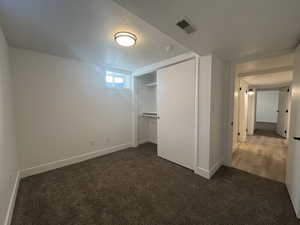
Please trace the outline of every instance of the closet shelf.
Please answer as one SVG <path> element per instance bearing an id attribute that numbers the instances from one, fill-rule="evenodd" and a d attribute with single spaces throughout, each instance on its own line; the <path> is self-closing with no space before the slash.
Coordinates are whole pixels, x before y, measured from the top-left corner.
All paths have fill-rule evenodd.
<path id="1" fill-rule="evenodd" d="M 146 84 L 147 87 L 153 87 L 157 85 L 157 82 L 154 82 Z"/>

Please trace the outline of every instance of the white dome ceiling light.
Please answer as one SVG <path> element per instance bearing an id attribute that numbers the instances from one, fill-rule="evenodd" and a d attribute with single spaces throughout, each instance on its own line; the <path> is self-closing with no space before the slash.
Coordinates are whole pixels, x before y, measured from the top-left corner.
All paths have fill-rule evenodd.
<path id="1" fill-rule="evenodd" d="M 130 47 L 136 44 L 137 38 L 134 34 L 127 32 L 119 32 L 114 35 L 114 36 L 115 41 L 121 46 L 126 47 Z"/>

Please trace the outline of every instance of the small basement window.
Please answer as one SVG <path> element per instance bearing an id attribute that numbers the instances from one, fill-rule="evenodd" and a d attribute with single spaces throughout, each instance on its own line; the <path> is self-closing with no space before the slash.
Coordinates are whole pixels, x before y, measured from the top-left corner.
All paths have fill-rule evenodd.
<path id="1" fill-rule="evenodd" d="M 110 71 L 106 71 L 105 82 L 106 86 L 108 87 L 124 89 L 129 89 L 130 87 L 130 75 L 127 75 L 115 72 Z"/>

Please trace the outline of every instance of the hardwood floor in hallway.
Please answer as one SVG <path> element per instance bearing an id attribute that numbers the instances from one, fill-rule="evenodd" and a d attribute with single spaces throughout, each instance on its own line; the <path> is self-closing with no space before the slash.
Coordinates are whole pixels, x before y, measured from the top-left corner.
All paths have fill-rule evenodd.
<path id="1" fill-rule="evenodd" d="M 288 148 L 286 139 L 281 138 L 277 137 L 257 135 L 252 136 L 248 136 L 247 141 L 243 143 L 239 143 L 238 147 L 233 153 L 232 166 L 241 170 L 267 178 L 281 182 L 285 182 L 286 168 L 286 164 L 287 150 Z"/>

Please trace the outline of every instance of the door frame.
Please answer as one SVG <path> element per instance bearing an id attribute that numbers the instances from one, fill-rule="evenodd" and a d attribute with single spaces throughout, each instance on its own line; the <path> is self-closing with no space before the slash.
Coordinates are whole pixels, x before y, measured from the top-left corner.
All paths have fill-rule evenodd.
<path id="1" fill-rule="evenodd" d="M 199 109 L 199 72 L 200 56 L 192 51 L 187 53 L 183 54 L 154 64 L 138 69 L 132 73 L 132 131 L 132 146 L 137 148 L 138 144 L 138 110 L 137 87 L 137 77 L 149 73 L 154 72 L 160 69 L 180 63 L 186 61 L 194 59 L 195 61 L 195 100 L 194 98 L 195 104 L 195 133 L 194 156 L 194 171 L 197 167 L 198 163 L 198 153 L 199 139 L 198 132 L 199 128 L 198 125 L 199 117 L 198 113 Z"/>
<path id="2" fill-rule="evenodd" d="M 247 74 L 238 74 L 236 70 L 236 66 L 239 64 L 248 62 L 256 60 L 260 60 L 269 58 L 283 55 L 293 53 L 295 49 L 287 49 L 289 50 L 280 51 L 259 55 L 254 55 L 239 59 L 231 61 L 230 66 L 230 78 L 229 76 L 230 82 L 229 98 L 228 100 L 229 106 L 228 121 L 231 121 L 229 122 L 227 132 L 228 130 L 228 135 L 227 146 L 224 159 L 224 164 L 227 166 L 232 167 L 232 149 L 236 146 L 233 146 L 233 139 L 234 133 L 233 135 L 234 129 L 234 122 L 235 120 L 238 124 L 238 114 L 236 119 L 234 113 L 234 106 L 239 107 L 238 101 L 239 95 L 239 93 L 236 93 L 239 87 L 235 85 L 239 84 L 239 80 L 241 76 L 244 76 L 251 75 L 251 73 Z M 293 67 L 288 67 L 284 68 L 279 68 L 278 71 L 289 70 L 293 69 L 291 68 Z M 276 68 L 275 70 L 272 70 L 272 72 L 276 72 Z"/>

